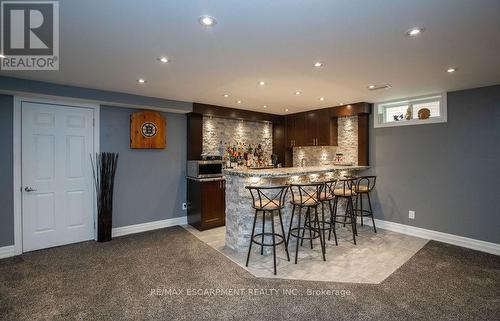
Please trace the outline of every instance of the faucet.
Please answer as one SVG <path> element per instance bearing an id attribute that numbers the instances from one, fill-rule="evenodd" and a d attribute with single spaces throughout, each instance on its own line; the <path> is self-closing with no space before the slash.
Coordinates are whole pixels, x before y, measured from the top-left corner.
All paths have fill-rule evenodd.
<path id="1" fill-rule="evenodd" d="M 301 160 L 301 167 L 305 167 L 306 161 L 305 157 L 304 159 L 303 157 Z"/>

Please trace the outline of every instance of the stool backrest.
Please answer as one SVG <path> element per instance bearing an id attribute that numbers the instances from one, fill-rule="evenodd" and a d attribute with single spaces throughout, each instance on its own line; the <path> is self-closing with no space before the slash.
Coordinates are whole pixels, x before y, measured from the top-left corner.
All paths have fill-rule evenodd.
<path id="1" fill-rule="evenodd" d="M 318 183 L 296 184 L 291 184 L 290 187 L 292 198 L 292 204 L 307 204 L 311 205 L 319 202 L 319 195 L 324 191 L 325 185 L 323 182 L 316 182 Z"/>
<path id="2" fill-rule="evenodd" d="M 344 196 L 351 196 L 352 194 L 352 189 L 355 185 L 356 178 L 348 177 L 344 177 L 346 178 L 339 178 L 335 183 L 333 190 L 334 190 L 336 195 Z"/>
<path id="3" fill-rule="evenodd" d="M 324 184 L 324 191 L 326 196 L 332 196 L 334 195 L 334 191 L 337 184 L 337 180 L 335 179 L 336 180 L 325 181 Z"/>
<path id="4" fill-rule="evenodd" d="M 246 186 L 245 188 L 249 190 L 252 198 L 252 207 L 256 209 L 270 208 L 281 209 L 284 207 L 285 199 L 289 186 Z"/>
<path id="5" fill-rule="evenodd" d="M 355 190 L 360 191 L 365 191 L 369 192 L 372 191 L 375 186 L 376 180 L 376 176 L 360 176 L 359 178 L 358 176 L 354 182 L 355 184 Z"/>

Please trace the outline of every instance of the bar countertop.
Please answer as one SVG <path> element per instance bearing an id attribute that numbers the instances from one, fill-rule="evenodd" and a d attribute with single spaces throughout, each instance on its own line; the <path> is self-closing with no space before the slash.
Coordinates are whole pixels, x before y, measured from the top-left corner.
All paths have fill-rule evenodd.
<path id="1" fill-rule="evenodd" d="M 284 177 L 300 175 L 304 175 L 322 173 L 335 171 L 350 170 L 364 170 L 369 168 L 369 166 L 351 166 L 329 165 L 324 166 L 296 167 L 277 168 L 265 169 L 239 169 L 224 169 L 224 175 L 231 175 L 243 177 Z"/>

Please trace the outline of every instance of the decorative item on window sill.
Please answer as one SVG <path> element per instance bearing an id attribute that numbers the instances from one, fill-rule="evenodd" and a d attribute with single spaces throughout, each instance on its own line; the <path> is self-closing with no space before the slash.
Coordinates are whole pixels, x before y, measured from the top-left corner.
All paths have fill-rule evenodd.
<path id="1" fill-rule="evenodd" d="M 411 120 L 413 115 L 412 114 L 412 110 L 411 106 L 409 106 L 406 111 L 405 115 L 405 119 L 407 120 Z"/>
<path id="2" fill-rule="evenodd" d="M 112 220 L 113 198 L 114 182 L 118 158 L 118 153 L 96 153 L 95 163 L 91 156 L 91 159 L 95 186 L 97 199 L 97 208 L 98 214 L 97 221 L 97 242 L 106 242 L 111 240 L 112 235 Z"/>
<path id="3" fill-rule="evenodd" d="M 394 121 L 399 121 L 404 119 L 404 118 L 403 114 L 399 115 L 394 115 L 393 117 Z"/>
<path id="4" fill-rule="evenodd" d="M 418 111 L 418 119 L 429 119 L 431 111 L 427 108 L 423 108 Z"/>

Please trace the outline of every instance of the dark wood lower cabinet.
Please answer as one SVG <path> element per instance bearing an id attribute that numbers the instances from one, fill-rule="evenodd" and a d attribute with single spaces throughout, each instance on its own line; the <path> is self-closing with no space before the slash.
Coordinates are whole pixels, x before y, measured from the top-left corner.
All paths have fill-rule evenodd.
<path id="1" fill-rule="evenodd" d="M 187 211 L 188 217 L 188 223 L 199 230 L 204 230 L 225 225 L 225 180 L 209 181 L 200 181 L 188 179 L 187 182 L 187 201 L 188 207 Z"/>

